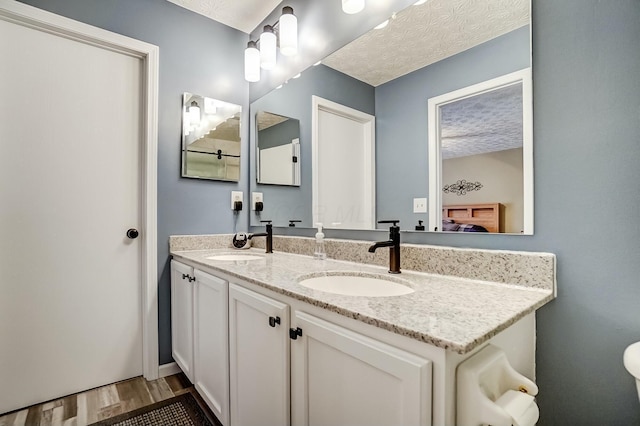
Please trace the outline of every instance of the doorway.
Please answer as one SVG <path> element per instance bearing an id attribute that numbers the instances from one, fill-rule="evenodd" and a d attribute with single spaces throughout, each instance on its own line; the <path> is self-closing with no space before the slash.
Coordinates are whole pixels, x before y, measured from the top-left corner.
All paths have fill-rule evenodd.
<path id="1" fill-rule="evenodd" d="M 328 228 L 357 229 L 375 229 L 375 117 L 365 113 L 313 95 L 312 124 L 312 199 L 313 224 L 321 222 Z"/>
<path id="2" fill-rule="evenodd" d="M 0 413 L 143 374 L 149 380 L 158 376 L 157 323 L 156 157 L 157 147 L 157 47 L 52 14 L 19 2 L 0 2 L 0 53 L 4 59 L 0 65 L 0 108 L 3 112 L 3 123 L 0 129 L 0 234 L 0 360 Z"/>

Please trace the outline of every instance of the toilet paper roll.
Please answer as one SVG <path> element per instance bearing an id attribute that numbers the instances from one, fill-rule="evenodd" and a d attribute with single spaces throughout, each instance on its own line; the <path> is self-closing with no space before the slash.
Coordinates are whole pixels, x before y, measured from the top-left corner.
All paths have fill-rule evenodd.
<path id="1" fill-rule="evenodd" d="M 508 390 L 494 402 L 499 406 L 512 418 L 514 426 L 534 426 L 539 418 L 539 410 L 533 396 L 516 390 Z"/>

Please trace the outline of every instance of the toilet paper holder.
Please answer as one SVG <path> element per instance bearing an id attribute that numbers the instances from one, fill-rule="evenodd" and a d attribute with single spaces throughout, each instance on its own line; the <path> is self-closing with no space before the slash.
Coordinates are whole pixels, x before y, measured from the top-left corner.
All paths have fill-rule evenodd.
<path id="1" fill-rule="evenodd" d="M 487 424 L 494 426 L 534 426 L 539 417 L 539 411 L 533 397 L 538 394 L 538 388 L 534 382 L 514 370 L 508 361 L 504 352 L 495 346 L 489 344 L 459 365 L 457 369 L 457 415 L 456 426 L 478 426 Z"/>

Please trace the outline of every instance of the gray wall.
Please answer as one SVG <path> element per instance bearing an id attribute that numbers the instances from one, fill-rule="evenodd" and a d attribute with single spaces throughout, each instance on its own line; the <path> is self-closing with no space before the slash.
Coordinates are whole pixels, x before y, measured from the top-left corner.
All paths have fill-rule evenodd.
<path id="1" fill-rule="evenodd" d="M 312 202 L 311 179 L 312 160 L 311 155 L 312 113 L 312 95 L 316 95 L 373 115 L 375 110 L 374 99 L 374 87 L 332 69 L 322 64 L 306 69 L 299 78 L 291 80 L 280 89 L 272 91 L 251 104 L 250 109 L 251 119 L 250 138 L 251 142 L 250 159 L 250 189 L 264 194 L 264 210 L 259 213 L 251 212 L 250 219 L 251 225 L 258 226 L 260 220 L 273 220 L 274 226 L 287 226 L 289 220 L 303 220 L 296 226 L 313 227 L 311 207 Z M 261 110 L 298 119 L 300 123 L 300 141 L 301 183 L 300 187 L 294 187 L 256 184 L 255 155 L 255 114 Z"/>
<path id="2" fill-rule="evenodd" d="M 428 225 L 428 213 L 413 214 L 413 198 L 428 197 L 429 180 L 428 159 L 428 130 L 427 119 L 429 98 L 529 67 L 530 63 L 530 27 L 525 26 L 475 47 L 377 87 L 375 91 L 376 119 L 376 207 L 378 220 L 399 219 L 402 230 L 413 229 L 419 219 Z"/>
<path id="3" fill-rule="evenodd" d="M 287 144 L 291 144 L 292 140 L 300 137 L 300 127 L 299 120 L 295 119 L 290 119 L 259 131 L 259 137 L 258 144 L 261 149 L 267 149 Z"/>
<path id="4" fill-rule="evenodd" d="M 160 47 L 159 91 L 158 201 L 159 345 L 161 364 L 171 362 L 170 307 L 170 280 L 168 246 L 168 236 L 174 234 L 228 233 L 235 229 L 246 230 L 247 208 L 236 218 L 230 208 L 230 190 L 247 190 L 247 160 L 241 165 L 241 182 L 235 183 L 180 178 L 180 159 L 182 95 L 185 91 L 242 105 L 244 122 L 248 123 L 248 86 L 243 77 L 243 54 L 248 35 L 181 8 L 167 1 L 147 0 L 23 0 L 23 2 L 76 20 L 151 43 Z M 242 126 L 242 155 L 247 159 L 248 151 L 247 126 Z"/>

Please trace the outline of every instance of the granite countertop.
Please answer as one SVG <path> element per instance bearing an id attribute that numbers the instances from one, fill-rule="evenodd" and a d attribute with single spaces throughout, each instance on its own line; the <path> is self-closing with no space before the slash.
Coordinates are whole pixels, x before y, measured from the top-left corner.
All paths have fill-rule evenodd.
<path id="1" fill-rule="evenodd" d="M 205 250 L 171 251 L 173 258 L 214 272 L 218 271 L 276 292 L 369 324 L 445 349 L 463 354 L 468 352 L 525 316 L 553 299 L 554 295 L 551 290 L 403 270 L 401 274 L 390 277 L 414 289 L 413 293 L 401 296 L 379 297 L 348 296 L 333 294 L 311 289 L 297 284 L 301 277 L 328 275 L 338 272 L 346 272 L 363 275 L 372 274 L 389 276 L 387 268 L 331 259 L 320 261 L 308 256 L 276 252 L 266 255 L 263 250 L 253 249 L 240 251 L 228 249 L 209 249 Z M 212 255 L 231 252 L 262 255 L 262 260 L 222 261 L 205 259 Z"/>

